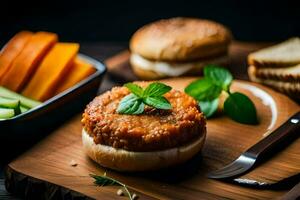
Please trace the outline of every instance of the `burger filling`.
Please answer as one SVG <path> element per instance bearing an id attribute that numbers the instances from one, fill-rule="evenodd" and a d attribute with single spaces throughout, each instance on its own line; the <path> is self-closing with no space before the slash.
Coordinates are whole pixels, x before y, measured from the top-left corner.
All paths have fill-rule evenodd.
<path id="1" fill-rule="evenodd" d="M 132 53 L 131 58 L 131 63 L 132 63 L 142 69 L 154 71 L 163 75 L 174 77 L 182 75 L 188 72 L 192 69 L 194 68 L 198 68 L 200 69 L 204 67 L 205 65 L 210 64 L 214 64 L 225 63 L 227 59 L 227 56 L 225 55 L 214 58 L 196 61 L 190 62 L 182 62 L 180 63 L 160 61 L 155 61 L 149 60 L 135 53 Z"/>

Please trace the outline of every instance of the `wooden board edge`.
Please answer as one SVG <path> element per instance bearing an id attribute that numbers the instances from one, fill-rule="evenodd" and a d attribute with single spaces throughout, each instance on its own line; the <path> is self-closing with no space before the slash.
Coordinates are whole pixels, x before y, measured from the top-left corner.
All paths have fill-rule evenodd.
<path id="1" fill-rule="evenodd" d="M 123 64 L 123 63 L 128 61 L 130 56 L 130 51 L 127 49 L 125 49 L 112 56 L 106 59 L 104 62 L 107 66 L 109 70 L 113 70 L 119 66 Z"/>
<path id="2" fill-rule="evenodd" d="M 5 169 L 5 187 L 8 192 L 22 198 L 27 199 L 60 199 L 64 200 L 73 199 L 80 199 L 89 200 L 93 198 L 76 191 L 69 188 L 52 183 L 32 176 L 26 175 L 16 170 L 12 167 L 8 165 Z M 294 176 L 286 178 L 276 183 L 272 184 L 263 184 L 256 182 L 251 181 L 247 184 L 241 184 L 234 181 L 230 182 L 233 184 L 245 187 L 266 190 L 274 189 L 279 190 L 289 189 L 296 185 L 299 181 L 300 173 Z M 135 190 L 131 189 L 131 191 L 141 194 L 152 199 L 156 199 L 155 197 L 146 193 L 143 193 L 139 190 Z"/>
<path id="3" fill-rule="evenodd" d="M 61 186 L 54 183 L 28 175 L 22 173 L 16 170 L 8 164 L 4 170 L 5 187 L 8 192 L 22 198 L 27 199 L 58 199 L 63 200 L 76 199 L 90 200 L 94 199 L 84 194 L 71 189 L 67 187 Z M 153 196 L 136 189 L 128 186 L 132 194 L 134 193 L 138 195 L 140 198 L 147 197 L 146 199 L 158 199 Z"/>
<path id="4" fill-rule="evenodd" d="M 282 197 L 281 196 L 280 200 L 285 200 L 298 199 L 300 196 L 300 182 L 296 185 L 288 192 Z"/>
<path id="5" fill-rule="evenodd" d="M 43 181 L 34 177 L 26 175 L 15 170 L 8 165 L 5 170 L 5 187 L 8 192 L 20 197 L 27 199 L 60 199 L 64 200 L 71 199 L 82 199 L 88 200 L 93 199 L 83 194 L 65 187 L 52 183 Z"/>

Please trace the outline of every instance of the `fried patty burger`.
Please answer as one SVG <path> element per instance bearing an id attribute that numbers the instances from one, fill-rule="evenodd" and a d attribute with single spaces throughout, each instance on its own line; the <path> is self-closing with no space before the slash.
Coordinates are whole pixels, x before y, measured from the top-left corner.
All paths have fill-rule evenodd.
<path id="1" fill-rule="evenodd" d="M 129 115 L 116 113 L 117 108 L 121 99 L 130 93 L 126 87 L 114 87 L 113 89 L 95 98 L 92 102 L 88 104 L 83 115 L 82 124 L 83 124 L 82 137 L 83 145 L 89 157 L 101 165 L 113 169 L 120 171 L 136 171 L 153 170 L 167 167 L 187 161 L 201 150 L 206 136 L 206 124 L 204 116 L 201 112 L 196 101 L 191 97 L 180 91 L 172 90 L 163 96 L 172 104 L 172 110 L 161 110 L 146 106 L 144 112 L 138 115 Z"/>
<path id="2" fill-rule="evenodd" d="M 130 41 L 130 47 L 131 53 L 130 62 L 133 70 L 138 77 L 147 80 L 157 79 L 165 77 L 175 77 L 185 75 L 198 75 L 202 73 L 202 68 L 208 64 L 218 64 L 223 65 L 228 62 L 228 48 L 232 38 L 231 31 L 221 24 L 213 21 L 203 19 L 178 17 L 178 18 L 163 19 L 144 26 L 134 33 Z"/>

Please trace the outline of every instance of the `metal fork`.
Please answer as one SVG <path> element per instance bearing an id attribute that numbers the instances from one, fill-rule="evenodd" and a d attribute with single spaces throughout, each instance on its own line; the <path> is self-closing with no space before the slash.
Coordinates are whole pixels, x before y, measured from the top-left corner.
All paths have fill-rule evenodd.
<path id="1" fill-rule="evenodd" d="M 280 144 L 290 138 L 294 136 L 299 135 L 297 130 L 300 130 L 300 112 L 297 112 L 283 124 L 278 128 L 263 139 L 261 140 L 239 156 L 238 158 L 228 165 L 216 171 L 212 172 L 207 175 L 209 178 L 218 179 L 227 179 L 236 177 L 244 174 L 253 168 L 258 161 L 262 159 L 265 155 L 271 151 L 276 149 L 280 149 Z"/>

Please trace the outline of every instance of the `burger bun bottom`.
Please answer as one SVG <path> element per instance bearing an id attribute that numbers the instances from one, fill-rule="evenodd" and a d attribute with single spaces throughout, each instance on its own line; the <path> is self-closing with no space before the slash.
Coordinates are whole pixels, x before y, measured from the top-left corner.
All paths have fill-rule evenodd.
<path id="1" fill-rule="evenodd" d="M 82 132 L 82 140 L 84 148 L 88 156 L 93 160 L 102 166 L 113 169 L 119 171 L 142 171 L 155 170 L 159 169 L 164 168 L 182 163 L 188 160 L 197 154 L 202 148 L 206 137 L 206 133 L 203 133 L 200 137 L 196 139 L 192 142 L 183 146 L 163 150 L 147 152 L 137 152 L 129 151 L 122 149 L 117 149 L 110 146 L 100 144 L 96 144 L 91 136 L 83 129 Z"/>

